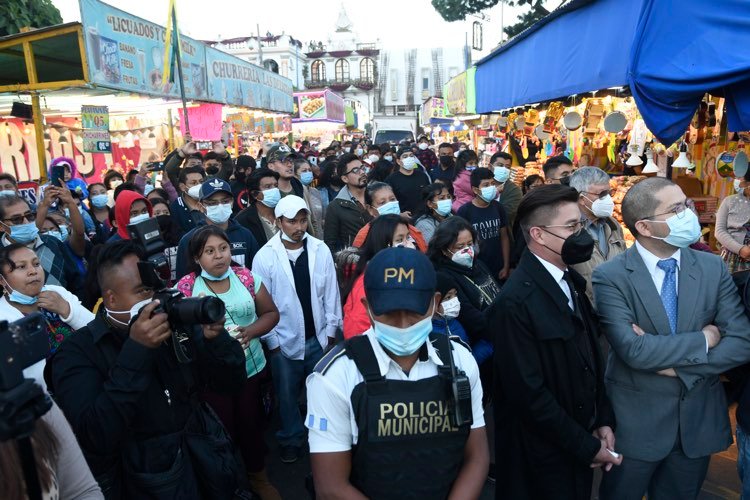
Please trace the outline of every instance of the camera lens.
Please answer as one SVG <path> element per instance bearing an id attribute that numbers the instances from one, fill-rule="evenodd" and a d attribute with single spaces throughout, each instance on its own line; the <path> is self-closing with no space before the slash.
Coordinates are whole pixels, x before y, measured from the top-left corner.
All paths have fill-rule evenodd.
<path id="1" fill-rule="evenodd" d="M 170 320 L 174 319 L 178 323 L 183 325 L 198 324 L 210 324 L 218 322 L 224 317 L 225 311 L 225 307 L 223 301 L 215 297 L 194 297 L 192 298 L 182 298 L 171 303 Z"/>

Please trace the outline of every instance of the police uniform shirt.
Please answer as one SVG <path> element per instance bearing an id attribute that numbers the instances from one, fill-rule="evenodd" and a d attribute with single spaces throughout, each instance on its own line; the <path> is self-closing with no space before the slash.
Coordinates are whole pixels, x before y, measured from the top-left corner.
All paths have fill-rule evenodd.
<path id="1" fill-rule="evenodd" d="M 331 364 L 313 372 L 307 380 L 308 413 L 304 422 L 309 431 L 309 444 L 311 453 L 341 452 L 348 451 L 357 443 L 358 429 L 350 399 L 353 389 L 365 380 L 354 363 L 342 350 L 334 359 L 324 358 L 321 362 Z M 431 343 L 427 342 L 427 360 L 418 359 L 407 375 L 397 363 L 387 355 L 370 329 L 363 334 L 369 339 L 378 362 L 381 374 L 391 380 L 414 381 L 436 376 L 442 363 L 436 350 Z M 453 342 L 453 355 L 456 368 L 464 371 L 470 380 L 473 417 L 472 429 L 485 426 L 482 402 L 483 393 L 477 364 L 470 352 L 463 345 Z M 406 404 L 383 408 L 381 415 L 384 420 L 402 419 L 422 422 L 432 430 L 442 425 L 443 419 L 449 418 L 443 401 L 427 407 L 410 407 Z M 385 425 L 384 428 L 402 428 L 406 427 Z M 419 425 L 414 425 L 414 432 L 419 432 Z"/>

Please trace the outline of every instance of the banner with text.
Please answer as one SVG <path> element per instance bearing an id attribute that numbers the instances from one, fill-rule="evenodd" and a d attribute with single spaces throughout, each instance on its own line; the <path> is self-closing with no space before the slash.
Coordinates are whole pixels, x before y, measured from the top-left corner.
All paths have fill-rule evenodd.
<path id="1" fill-rule="evenodd" d="M 293 113 L 292 86 L 291 80 L 231 55 L 209 47 L 206 51 L 206 59 L 209 79 L 208 90 L 208 100 L 239 106 L 285 113 Z"/>
<path id="2" fill-rule="evenodd" d="M 165 28 L 96 0 L 80 0 L 85 42 L 91 81 L 95 84 L 114 89 L 161 96 L 179 98 L 180 90 L 176 75 L 174 83 L 161 84 L 164 61 Z M 181 35 L 181 51 L 186 97 L 190 99 L 207 99 L 206 85 L 205 44 Z"/>
<path id="3" fill-rule="evenodd" d="M 82 135 L 84 148 L 84 152 L 91 153 L 107 153 L 111 152 L 111 142 L 109 131 L 109 114 L 107 106 L 82 105 L 81 110 Z"/>

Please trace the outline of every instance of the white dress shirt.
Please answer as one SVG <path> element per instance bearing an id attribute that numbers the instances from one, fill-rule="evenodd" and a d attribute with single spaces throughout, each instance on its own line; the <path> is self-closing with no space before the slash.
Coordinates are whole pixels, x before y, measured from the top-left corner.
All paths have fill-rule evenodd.
<path id="1" fill-rule="evenodd" d="M 567 297 L 569 306 L 571 310 L 575 310 L 571 291 L 569 285 L 564 279 L 564 271 L 555 265 L 545 260 L 532 252 L 532 253 L 552 276 L 555 281 Z"/>
<path id="2" fill-rule="evenodd" d="M 646 267 L 649 272 L 656 287 L 657 292 L 660 294 L 665 276 L 665 271 L 658 267 L 659 260 L 667 260 L 658 257 L 637 242 L 636 243 L 636 248 Z M 673 258 L 677 261 L 677 267 L 675 275 L 675 283 L 676 291 L 679 290 L 678 285 L 681 253 L 679 248 L 677 251 L 666 259 Z"/>

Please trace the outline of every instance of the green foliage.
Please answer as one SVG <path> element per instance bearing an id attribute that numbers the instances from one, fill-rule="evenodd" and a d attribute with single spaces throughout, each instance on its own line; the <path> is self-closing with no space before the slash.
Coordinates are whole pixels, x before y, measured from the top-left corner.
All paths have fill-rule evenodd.
<path id="1" fill-rule="evenodd" d="M 503 0 L 432 0 L 432 5 L 436 10 L 445 20 L 449 22 L 465 20 L 468 15 L 476 14 L 482 11 L 493 7 Z M 505 0 L 504 3 L 509 6 L 527 6 L 529 10 L 520 15 L 518 22 L 504 28 L 504 32 L 509 37 L 513 37 L 527 28 L 545 16 L 549 14 L 549 11 L 543 7 L 544 0 Z"/>
<path id="2" fill-rule="evenodd" d="M 58 9 L 53 5 L 51 0 L 0 0 L 0 36 L 4 36 L 18 33 L 22 27 L 41 28 L 62 23 L 62 18 Z"/>
<path id="3" fill-rule="evenodd" d="M 531 6 L 530 10 L 520 15 L 517 22 L 504 28 L 504 32 L 510 39 L 525 30 L 529 27 L 549 14 L 549 11 L 542 7 L 541 3 L 539 3 Z"/>

